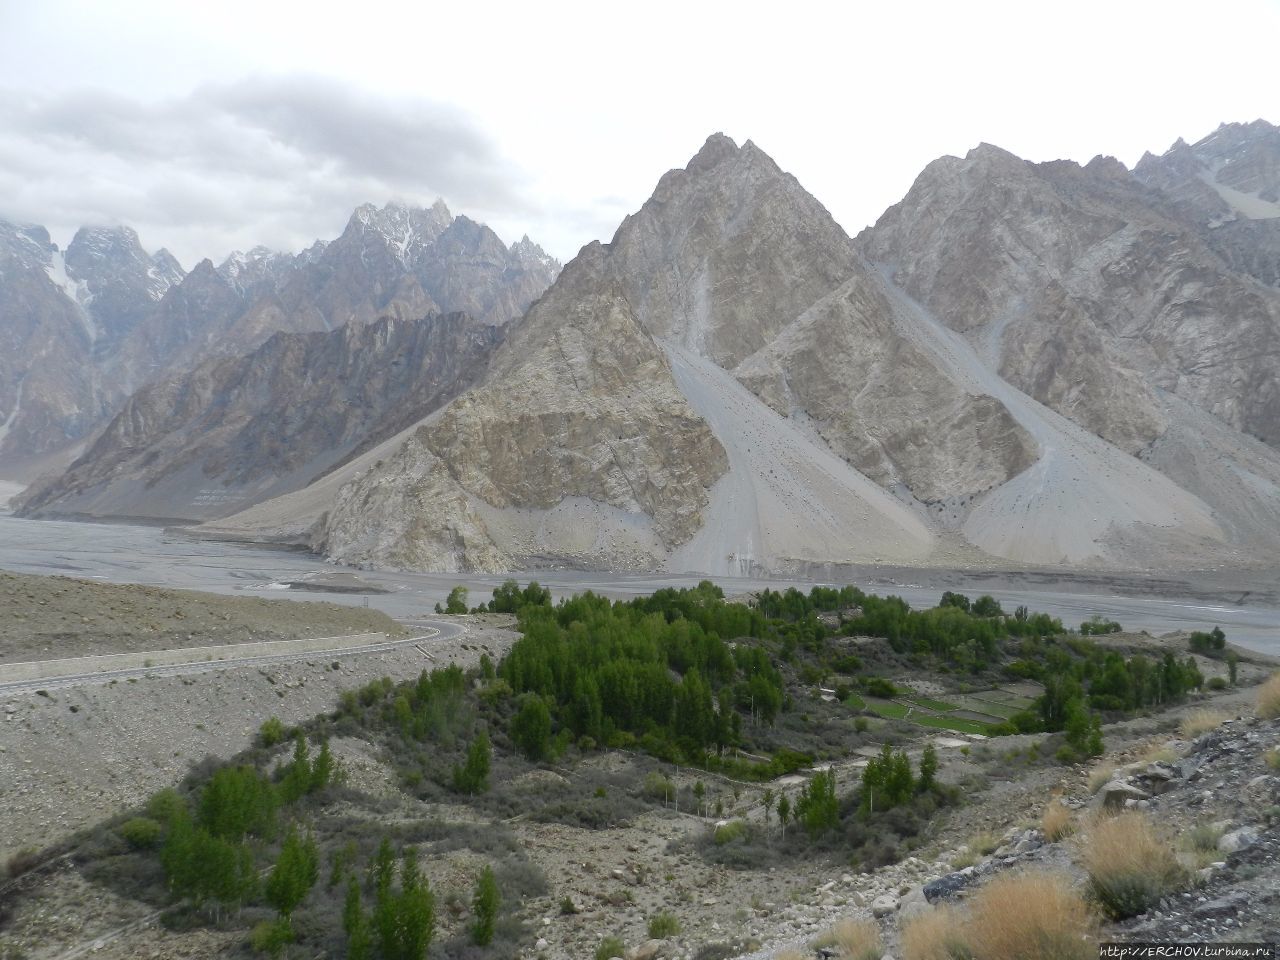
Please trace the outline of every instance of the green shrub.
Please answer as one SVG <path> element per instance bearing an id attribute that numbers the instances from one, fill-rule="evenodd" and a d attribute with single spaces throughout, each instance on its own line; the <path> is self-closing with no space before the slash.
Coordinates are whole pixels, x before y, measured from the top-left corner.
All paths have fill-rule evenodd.
<path id="1" fill-rule="evenodd" d="M 681 925 L 678 919 L 673 914 L 664 911 L 657 914 L 650 919 L 648 926 L 648 935 L 651 940 L 659 940 L 668 939 L 679 934 L 681 929 Z"/>
<path id="2" fill-rule="evenodd" d="M 278 717 L 273 716 L 262 724 L 258 736 L 259 745 L 264 748 L 271 748 L 285 741 L 288 737 L 288 732 L 284 724 Z"/>
<path id="3" fill-rule="evenodd" d="M 625 953 L 625 946 L 622 940 L 616 936 L 609 936 L 603 940 L 594 953 L 594 960 L 615 960 L 615 958 L 622 958 Z"/>
<path id="4" fill-rule="evenodd" d="M 744 820 L 733 820 L 718 826 L 715 830 L 713 836 L 714 843 L 720 847 L 743 838 L 749 829 Z"/>
<path id="5" fill-rule="evenodd" d="M 863 682 L 865 691 L 872 696 L 890 699 L 897 696 L 899 692 L 893 683 L 882 677 L 873 676 L 864 678 Z"/>
<path id="6" fill-rule="evenodd" d="M 161 823 L 148 817 L 135 817 L 122 824 L 119 829 L 120 836 L 135 849 L 149 849 L 159 845 L 164 830 Z"/>
<path id="7" fill-rule="evenodd" d="M 1226 679 L 1220 676 L 1213 676 L 1207 682 L 1207 686 L 1210 691 L 1220 691 L 1224 690 L 1228 687 L 1228 683 Z"/>
<path id="8" fill-rule="evenodd" d="M 675 798 L 675 785 L 671 780 L 659 772 L 653 770 L 644 777 L 643 791 L 646 797 L 664 802 L 669 802 Z"/>
<path id="9" fill-rule="evenodd" d="M 266 954 L 273 957 L 281 955 L 285 948 L 293 939 L 293 931 L 288 921 L 281 919 L 273 921 L 262 921 L 253 928 L 249 942 L 255 951 Z"/>

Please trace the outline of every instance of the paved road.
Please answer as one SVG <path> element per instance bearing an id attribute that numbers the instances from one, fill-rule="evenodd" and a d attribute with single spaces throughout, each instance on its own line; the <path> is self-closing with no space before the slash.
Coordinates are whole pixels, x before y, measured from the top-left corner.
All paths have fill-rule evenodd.
<path id="1" fill-rule="evenodd" d="M 349 647 L 223 659 L 214 661 L 194 660 L 190 662 L 157 666 L 86 672 L 42 679 L 0 682 L 0 694 L 109 683 L 115 681 L 153 677 L 179 676 L 305 660 L 367 655 L 416 644 L 427 644 L 455 638 L 465 632 L 465 627 L 455 623 L 416 620 L 405 624 L 426 632 L 409 638 L 357 645 Z M 0 664 L 0 676 L 4 668 Z"/>

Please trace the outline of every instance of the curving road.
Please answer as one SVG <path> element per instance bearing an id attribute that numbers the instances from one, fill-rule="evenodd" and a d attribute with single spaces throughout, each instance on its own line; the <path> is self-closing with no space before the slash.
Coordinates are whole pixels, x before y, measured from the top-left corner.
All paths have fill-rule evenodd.
<path id="1" fill-rule="evenodd" d="M 401 622 L 410 627 L 427 631 L 413 637 L 337 648 L 315 649 L 261 656 L 250 656 L 209 661 L 201 660 L 156 666 L 94 671 L 33 680 L 3 681 L 5 665 L 0 665 L 0 693 L 12 693 L 96 684 L 147 677 L 170 677 L 321 658 L 325 659 L 373 654 L 411 645 L 453 639 L 467 631 L 463 625 L 442 621 L 410 620 Z M 306 639 L 285 642 L 307 644 Z M 91 662 L 94 657 L 81 658 Z M 201 648 L 183 648 L 197 651 Z"/>

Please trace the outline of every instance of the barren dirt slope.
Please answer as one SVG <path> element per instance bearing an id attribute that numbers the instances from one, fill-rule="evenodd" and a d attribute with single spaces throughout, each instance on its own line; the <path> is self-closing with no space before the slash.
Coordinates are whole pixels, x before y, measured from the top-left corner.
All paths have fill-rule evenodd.
<path id="1" fill-rule="evenodd" d="M 924 560 L 933 549 L 935 539 L 928 527 L 911 510 L 832 453 L 820 439 L 810 438 L 792 421 L 778 415 L 715 363 L 671 342 L 664 343 L 676 382 L 693 409 L 706 420 L 729 455 L 730 471 L 713 486 L 705 523 L 693 539 L 673 552 L 667 566 L 673 570 L 747 575 L 759 566 L 770 569 L 780 560 L 798 559 L 863 561 L 888 560 Z"/>

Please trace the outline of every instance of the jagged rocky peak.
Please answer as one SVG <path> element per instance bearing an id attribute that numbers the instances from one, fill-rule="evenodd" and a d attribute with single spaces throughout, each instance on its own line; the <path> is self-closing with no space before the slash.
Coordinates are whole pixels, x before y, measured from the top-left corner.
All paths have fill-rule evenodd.
<path id="1" fill-rule="evenodd" d="M 852 243 L 826 209 L 765 153 L 749 141 L 741 147 L 722 133 L 711 136 L 685 168 L 669 171 L 660 180 L 651 199 L 623 221 L 609 246 L 611 266 L 642 324 L 654 335 L 669 338 L 729 369 L 759 349 L 809 305 L 835 288 L 855 271 L 858 258 Z"/>
<path id="2" fill-rule="evenodd" d="M 126 284 L 144 291 L 153 300 L 158 300 L 168 288 L 181 280 L 185 273 L 176 259 L 164 248 L 154 255 L 148 254 L 142 245 L 136 232 L 129 226 L 80 227 L 68 246 L 65 255 L 67 272 L 75 279 L 85 282 L 96 295 L 96 288 L 116 284 Z"/>
<path id="3" fill-rule="evenodd" d="M 526 269 L 543 269 L 558 273 L 561 267 L 559 261 L 545 252 L 541 246 L 532 241 L 526 233 L 522 238 L 511 245 L 510 252 L 512 256 L 519 265 Z"/>
<path id="4" fill-rule="evenodd" d="M 232 285 L 243 292 L 248 292 L 262 286 L 277 286 L 290 267 L 307 255 L 305 251 L 297 257 L 261 245 L 251 248 L 248 252 L 234 251 L 217 268 L 217 272 Z"/>
<path id="5" fill-rule="evenodd" d="M 356 208 L 341 239 L 346 240 L 356 237 L 380 240 L 407 262 L 419 254 L 422 248 L 431 244 L 449 227 L 454 218 L 443 200 L 437 199 L 431 207 L 421 207 L 392 201 L 380 208 L 369 202 Z"/>
<path id="6" fill-rule="evenodd" d="M 53 243 L 47 229 L 41 225 L 23 224 L 0 220 L 0 259 L 11 258 L 15 259 L 25 268 L 42 267 L 50 262 L 51 258 L 58 253 L 57 245 Z"/>
<path id="7" fill-rule="evenodd" d="M 473 256 L 484 256 L 496 262 L 505 261 L 509 255 L 508 249 L 494 231 L 486 225 L 478 222 L 464 215 L 458 215 L 440 235 L 437 240 L 440 255 L 445 256 L 461 254 Z"/>
<path id="8" fill-rule="evenodd" d="M 1222 124 L 1212 133 L 1190 146 L 1180 138 L 1161 157 L 1146 153 L 1136 167 L 1134 173 L 1142 182 L 1163 192 L 1178 213 L 1214 227 L 1239 220 L 1263 220 L 1280 219 L 1280 129 L 1263 119 L 1247 123 Z"/>

